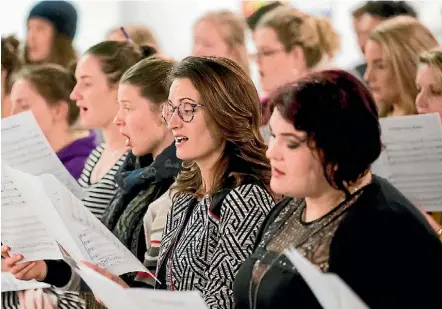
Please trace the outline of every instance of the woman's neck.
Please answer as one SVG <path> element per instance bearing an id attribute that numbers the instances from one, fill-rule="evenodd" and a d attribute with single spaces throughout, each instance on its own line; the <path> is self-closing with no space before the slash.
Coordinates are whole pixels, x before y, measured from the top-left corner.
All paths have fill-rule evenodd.
<path id="1" fill-rule="evenodd" d="M 153 152 L 152 150 L 152 156 L 154 160 L 158 157 L 157 156 L 161 154 L 165 149 L 171 145 L 174 140 L 173 134 L 169 130 L 166 136 L 163 140 L 157 147 Z"/>
<path id="2" fill-rule="evenodd" d="M 224 147 L 225 146 L 221 146 L 219 151 L 217 151 L 213 153 L 207 157 L 196 162 L 200 170 L 202 179 L 202 183 L 204 191 L 203 193 L 204 195 L 211 191 L 214 188 L 212 188 L 215 175 L 215 168 L 217 163 L 221 158 Z"/>
<path id="3" fill-rule="evenodd" d="M 391 112 L 390 111 L 390 116 L 404 116 L 409 114 L 408 112 L 402 109 L 395 105 L 393 105 L 393 108 Z"/>
<path id="4" fill-rule="evenodd" d="M 76 139 L 74 132 L 72 132 L 68 126 L 57 126 L 59 127 L 54 126 L 51 130 L 50 134 L 46 136 L 49 143 L 54 151 L 54 152 L 58 152 L 75 141 Z"/>
<path id="5" fill-rule="evenodd" d="M 305 221 L 310 222 L 322 217 L 328 213 L 336 207 L 346 199 L 345 193 L 341 191 L 334 188 L 327 183 L 322 191 L 317 196 L 307 197 L 305 198 L 306 202 L 305 215 Z M 354 184 L 347 186 L 347 190 L 351 193 L 353 193 L 357 191 L 371 182 L 372 178 L 371 171 L 358 179 Z"/>
<path id="6" fill-rule="evenodd" d="M 125 138 L 124 136 L 120 134 L 118 127 L 115 124 L 111 123 L 111 124 L 103 128 L 102 129 L 103 137 L 105 145 L 106 148 L 113 151 L 119 151 L 122 153 L 126 152 Z"/>

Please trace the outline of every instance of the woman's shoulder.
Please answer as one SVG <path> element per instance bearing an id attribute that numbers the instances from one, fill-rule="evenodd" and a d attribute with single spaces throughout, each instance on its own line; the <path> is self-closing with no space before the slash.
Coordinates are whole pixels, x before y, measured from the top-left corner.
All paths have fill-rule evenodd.
<path id="1" fill-rule="evenodd" d="M 273 198 L 268 190 L 264 184 L 259 180 L 255 178 L 246 178 L 241 184 L 231 188 L 223 189 L 227 191 L 226 198 L 233 199 L 238 198 L 246 200 L 250 200 L 251 199 L 263 203 L 263 202 L 268 203 L 270 200 L 273 206 L 274 203 Z"/>
<path id="2" fill-rule="evenodd" d="M 414 238 L 425 237 L 432 234 L 436 234 L 422 214 L 416 207 L 387 180 L 377 176 L 373 176 L 373 181 L 354 205 L 350 208 L 348 214 L 342 223 L 344 231 L 351 230 L 353 235 L 357 235 L 371 239 L 387 239 L 390 237 L 405 238 L 409 237 Z"/>

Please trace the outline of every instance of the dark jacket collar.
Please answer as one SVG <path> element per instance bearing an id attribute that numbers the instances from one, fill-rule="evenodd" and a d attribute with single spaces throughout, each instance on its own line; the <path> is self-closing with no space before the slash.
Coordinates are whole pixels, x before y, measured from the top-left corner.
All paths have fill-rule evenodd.
<path id="1" fill-rule="evenodd" d="M 181 161 L 176 156 L 176 150 L 175 143 L 173 143 L 164 150 L 154 161 L 151 154 L 146 155 L 142 157 L 135 157 L 130 150 L 125 161 L 118 172 L 115 176 L 115 180 L 119 187 L 123 192 L 128 193 L 134 190 L 139 190 L 147 185 L 159 182 L 163 180 L 175 177 L 181 169 Z"/>

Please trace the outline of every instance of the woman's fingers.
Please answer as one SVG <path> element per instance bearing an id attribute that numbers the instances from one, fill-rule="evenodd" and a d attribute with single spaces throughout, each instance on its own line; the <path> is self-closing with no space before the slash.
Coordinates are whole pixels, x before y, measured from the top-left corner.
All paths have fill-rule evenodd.
<path id="1" fill-rule="evenodd" d="M 6 258 L 10 257 L 9 253 L 10 249 L 9 246 L 5 245 L 2 245 L 1 248 L 1 253 L 2 257 Z"/>
<path id="2" fill-rule="evenodd" d="M 10 269 L 10 273 L 12 273 L 17 279 L 22 280 L 29 280 L 34 278 L 27 278 L 26 274 L 37 264 L 34 262 L 28 262 L 26 263 L 22 263 Z"/>
<path id="3" fill-rule="evenodd" d="M 12 268 L 16 266 L 18 262 L 22 260 L 23 258 L 23 256 L 19 254 L 12 256 L 5 259 L 5 263 L 7 267 Z"/>

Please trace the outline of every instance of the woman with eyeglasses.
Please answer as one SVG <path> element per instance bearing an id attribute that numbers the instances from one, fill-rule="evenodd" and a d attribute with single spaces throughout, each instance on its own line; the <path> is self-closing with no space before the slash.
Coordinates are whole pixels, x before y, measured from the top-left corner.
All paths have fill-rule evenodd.
<path id="1" fill-rule="evenodd" d="M 171 190 L 172 205 L 167 217 L 162 239 L 157 269 L 157 289 L 178 290 L 197 290 L 202 294 L 209 308 L 235 309 L 232 288 L 238 268 L 251 253 L 260 226 L 273 205 L 273 199 L 267 188 L 269 183 L 270 173 L 268 161 L 265 157 L 266 146 L 259 132 L 260 117 L 259 98 L 253 83 L 244 70 L 231 59 L 212 57 L 189 57 L 174 66 L 169 77 L 170 90 L 168 100 L 162 107 L 162 114 L 175 139 L 177 157 L 183 161 L 183 168 Z M 127 284 L 117 277 L 94 267 L 93 268 L 126 288 Z"/>
<path id="2" fill-rule="evenodd" d="M 371 173 L 370 167 L 380 154 L 382 146 L 376 104 L 365 85 L 351 74 L 340 70 L 330 70 L 311 74 L 279 90 L 271 99 L 274 109 L 270 121 L 272 137 L 267 154 L 272 166 L 271 188 L 276 193 L 288 196 L 273 208 L 258 236 L 254 252 L 242 265 L 235 279 L 234 290 L 237 309 L 286 308 L 322 308 L 301 275 L 284 254 L 285 248 L 294 247 L 321 271 L 335 273 L 371 308 L 440 308 L 440 293 L 442 286 L 442 245 L 436 234 L 417 208 L 386 180 Z"/>
<path id="3" fill-rule="evenodd" d="M 270 115 L 268 96 L 287 82 L 292 82 L 312 71 L 324 69 L 330 66 L 330 61 L 339 48 L 339 37 L 328 19 L 324 17 L 314 17 L 285 5 L 274 9 L 264 15 L 258 22 L 253 33 L 253 37 L 257 52 L 255 56 L 259 69 L 261 86 L 266 95 L 262 101 L 263 119 L 262 125 L 267 125 Z M 264 126 L 263 130 L 268 140 L 269 136 L 268 128 Z"/>

